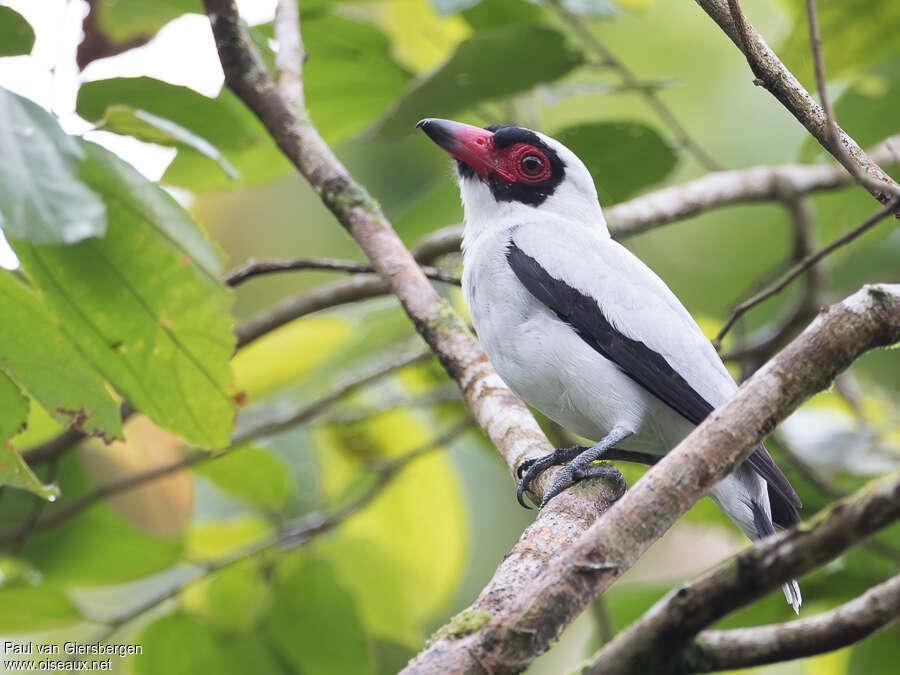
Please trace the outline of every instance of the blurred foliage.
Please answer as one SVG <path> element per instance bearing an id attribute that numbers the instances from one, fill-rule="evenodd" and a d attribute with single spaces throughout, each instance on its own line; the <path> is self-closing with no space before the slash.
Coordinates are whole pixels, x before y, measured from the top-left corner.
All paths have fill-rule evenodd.
<path id="1" fill-rule="evenodd" d="M 327 256 L 361 259 L 359 251 L 290 166 L 254 115 L 226 88 L 213 97 L 146 75 L 89 80 L 79 85 L 75 112 L 94 127 L 83 139 L 66 133 L 51 111 L 0 88 L 0 227 L 18 256 L 20 269 L 0 275 L 0 534 L 35 529 L 6 539 L 0 563 L 0 635 L 12 641 L 90 639 L 101 625 L 167 593 L 174 596 L 120 627 L 111 640 L 142 644 L 144 655 L 112 661 L 122 673 L 392 673 L 402 668 L 436 626 L 470 603 L 532 516 L 516 506 L 510 477 L 480 433 L 468 433 L 410 463 L 364 507 L 312 541 L 241 557 L 243 552 L 290 527 L 307 526 L 365 496 L 376 482 L 380 463 L 426 445 L 462 416 L 462 404 L 446 397 L 448 378 L 433 360 L 398 370 L 325 406 L 323 396 L 423 345 L 394 299 L 369 300 L 295 320 L 234 353 L 233 326 L 281 301 L 342 278 L 328 271 L 268 276 L 229 292 L 217 280 L 226 266 L 250 257 Z M 643 99 L 648 88 L 656 92 L 694 139 L 726 168 L 826 160 L 821 150 L 771 97 L 753 86 L 742 56 L 693 4 L 641 0 L 565 0 L 562 4 L 640 78 L 631 88 L 543 2 L 527 0 L 303 0 L 304 86 L 311 118 L 347 166 L 376 197 L 406 243 L 461 219 L 458 193 L 444 156 L 412 131 L 420 116 L 458 117 L 476 124 L 521 123 L 560 138 L 586 161 L 604 205 L 703 175 L 703 168 Z M 792 247 L 791 222 L 778 204 L 720 209 L 637 237 L 627 243 L 670 284 L 710 335 L 730 306 L 780 269 Z M 843 491 L 896 464 L 900 447 L 900 358 L 886 350 L 866 355 L 849 371 L 859 386 L 861 418 L 835 390 L 815 397 L 783 425 L 781 441 Z M 839 122 L 865 147 L 900 131 L 900 51 L 897 2 L 819 2 L 827 70 Z M 728 519 L 704 499 L 603 598 L 609 624 L 621 630 L 679 581 L 706 569 L 743 543 Z M 801 580 L 808 613 L 830 609 L 897 571 L 900 526 L 877 535 L 882 552 L 860 546 Z M 826 299 L 842 297 L 866 282 L 897 281 L 900 242 L 896 228 L 884 223 L 830 258 Z M 91 2 L 101 36 L 111 44 L 147 39 L 184 13 L 202 11 L 200 0 Z M 893 673 L 899 642 L 895 627 L 841 652 L 752 672 L 852 675 Z M 805 82 L 812 83 L 804 2 L 768 0 L 748 8 L 754 23 Z M 851 188 L 812 197 L 816 240 L 829 242 L 875 210 L 869 195 Z M 158 185 L 100 146 L 99 130 L 176 151 Z M 599 642 L 586 615 L 528 672 L 553 674 L 583 659 Z M 88 434 L 124 439 L 108 445 L 95 438 L 32 471 L 19 455 L 74 422 Z M 21 15 L 0 6 L 0 57 L 30 58 L 35 33 Z M 724 628 L 788 620 L 792 613 L 778 591 L 720 622 Z M 188 459 L 193 467 L 87 504 L 97 487 Z M 795 287 L 753 310 L 735 329 L 734 342 L 782 315 L 799 292 Z M 772 444 L 771 449 L 812 513 L 832 501 Z M 255 428 L 320 405 L 303 424 L 259 435 Z M 272 21 L 251 27 L 251 36 L 271 69 Z M 228 445 L 232 432 L 250 439 L 219 457 L 202 454 Z M 633 485 L 646 469 L 622 463 L 624 477 Z M 125 400 L 139 412 L 120 426 L 119 405 Z M 172 57 L 192 60 L 198 41 Z M 458 290 L 440 290 L 463 310 Z"/>

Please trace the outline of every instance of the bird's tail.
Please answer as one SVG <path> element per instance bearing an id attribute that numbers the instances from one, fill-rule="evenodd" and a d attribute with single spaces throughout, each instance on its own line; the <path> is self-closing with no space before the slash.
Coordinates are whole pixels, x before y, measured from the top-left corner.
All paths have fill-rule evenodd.
<path id="1" fill-rule="evenodd" d="M 764 505 L 755 500 L 749 499 L 749 506 L 752 510 L 755 529 L 759 539 L 775 534 L 774 526 L 770 516 L 765 509 Z M 788 603 L 794 608 L 795 613 L 799 615 L 799 608 L 802 603 L 802 598 L 797 580 L 794 579 L 782 585 L 784 594 Z"/>
<path id="2" fill-rule="evenodd" d="M 776 533 L 772 519 L 766 481 L 746 467 L 740 467 L 717 485 L 709 495 L 737 526 L 752 540 L 758 540 Z M 797 580 L 792 580 L 782 586 L 787 601 L 798 615 L 802 598 Z"/>

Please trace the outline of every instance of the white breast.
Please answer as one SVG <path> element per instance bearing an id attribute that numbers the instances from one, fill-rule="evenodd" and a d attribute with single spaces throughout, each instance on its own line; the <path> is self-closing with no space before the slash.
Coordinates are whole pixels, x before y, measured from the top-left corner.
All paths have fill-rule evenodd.
<path id="1" fill-rule="evenodd" d="M 632 429 L 636 436 L 620 445 L 624 448 L 662 454 L 690 430 L 691 426 L 622 372 L 617 366 L 590 347 L 565 323 L 532 296 L 519 282 L 506 260 L 507 245 L 512 227 L 485 232 L 467 246 L 464 260 L 463 291 L 479 338 L 492 364 L 506 384 L 523 400 L 572 432 L 593 440 L 601 440 L 615 425 Z"/>

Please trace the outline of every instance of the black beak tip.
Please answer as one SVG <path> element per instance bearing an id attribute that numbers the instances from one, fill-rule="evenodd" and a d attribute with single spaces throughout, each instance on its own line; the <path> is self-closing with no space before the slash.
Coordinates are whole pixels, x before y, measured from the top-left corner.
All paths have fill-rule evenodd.
<path id="1" fill-rule="evenodd" d="M 415 128 L 420 129 L 426 130 L 427 126 L 433 121 L 433 118 L 425 118 L 420 120 L 416 123 Z"/>

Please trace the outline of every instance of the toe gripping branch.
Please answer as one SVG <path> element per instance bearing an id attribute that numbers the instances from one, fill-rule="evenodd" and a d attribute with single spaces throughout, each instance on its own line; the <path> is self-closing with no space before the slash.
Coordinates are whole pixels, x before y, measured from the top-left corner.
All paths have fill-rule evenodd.
<path id="1" fill-rule="evenodd" d="M 517 501 L 525 508 L 529 508 L 523 498 L 525 492 L 530 490 L 531 485 L 535 479 L 552 466 L 566 464 L 545 493 L 539 506 L 540 510 L 554 497 L 569 487 L 583 480 L 597 478 L 605 479 L 615 477 L 624 485 L 624 479 L 614 466 L 597 462 L 610 454 L 613 445 L 628 437 L 632 433 L 620 428 L 615 428 L 611 433 L 592 447 L 577 446 L 557 449 L 544 457 L 525 460 L 518 467 Z M 617 458 L 631 459 L 645 463 L 653 463 L 646 454 L 616 451 Z"/>

